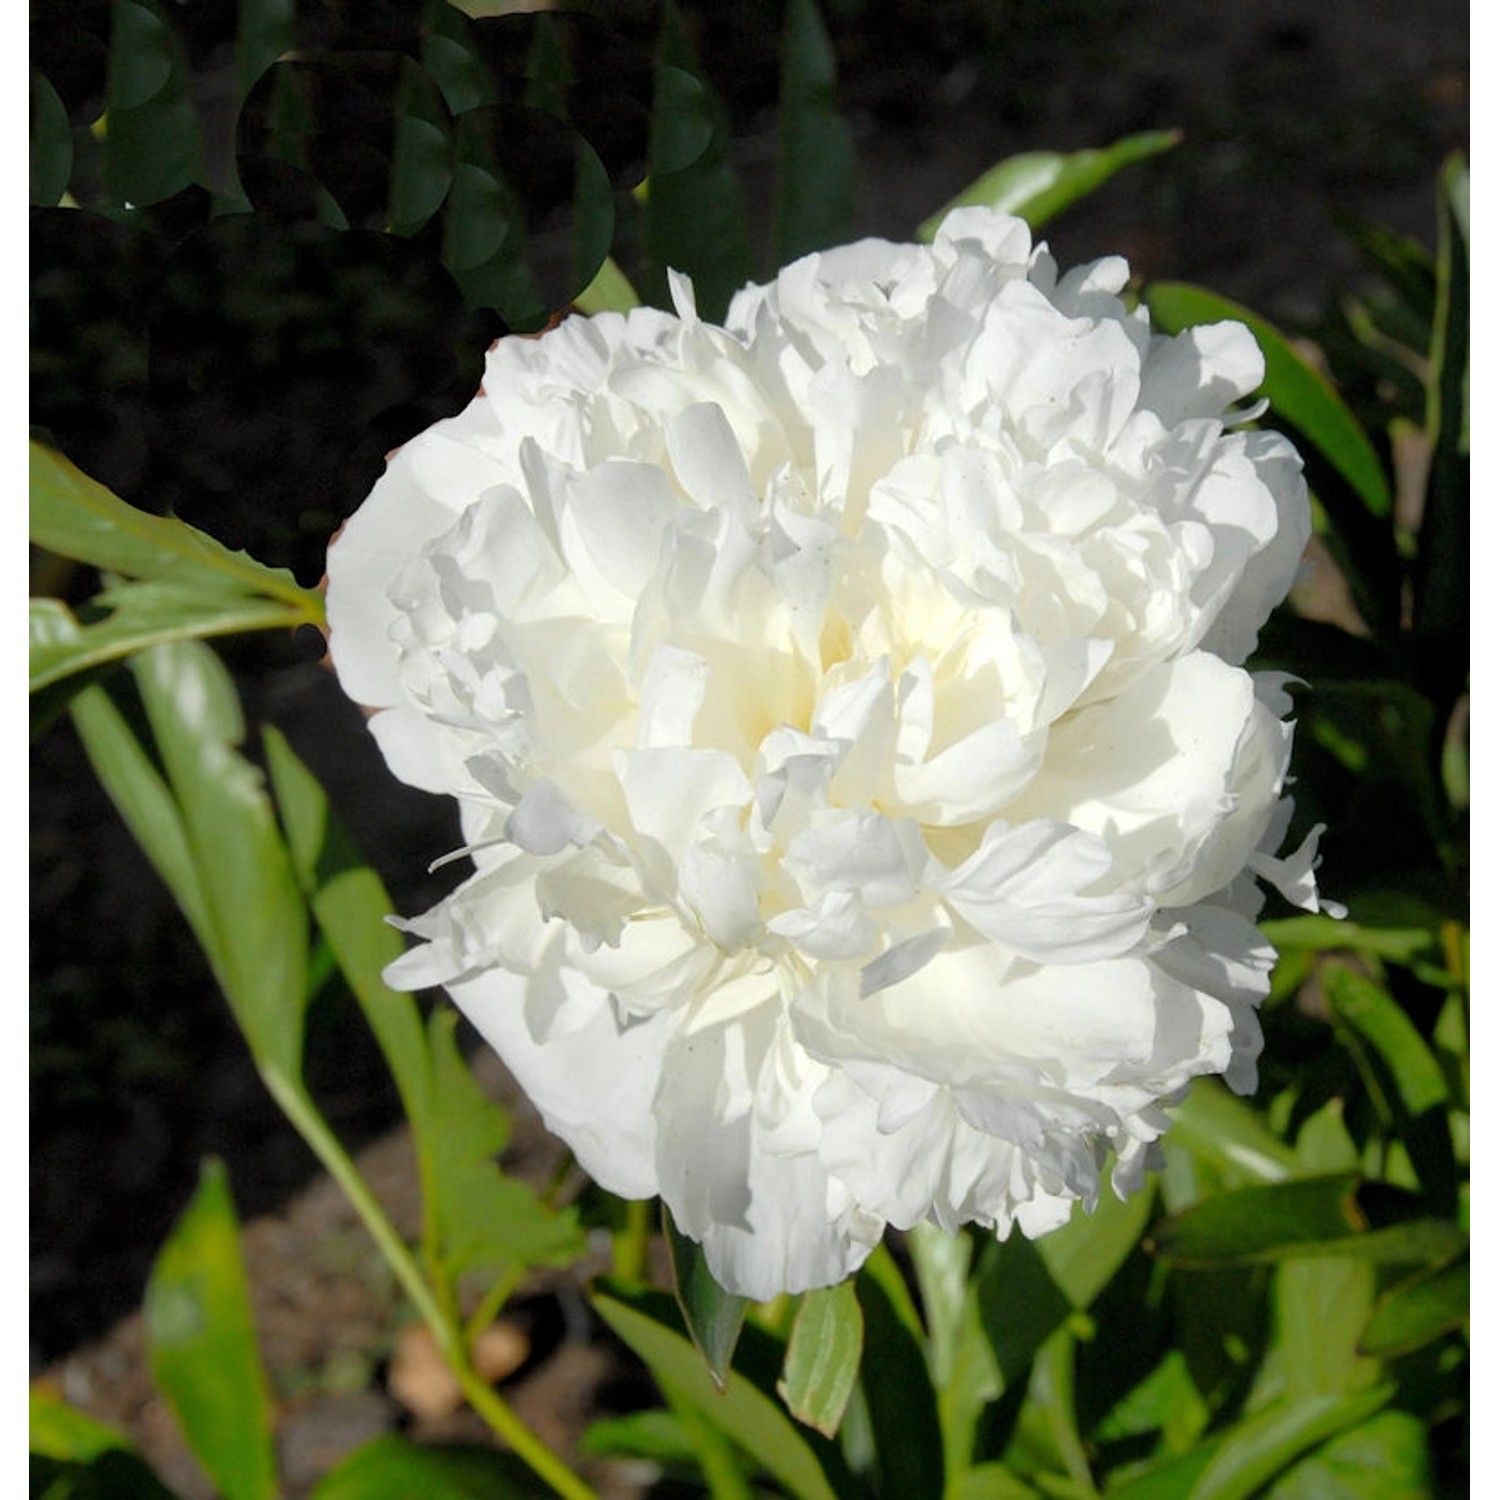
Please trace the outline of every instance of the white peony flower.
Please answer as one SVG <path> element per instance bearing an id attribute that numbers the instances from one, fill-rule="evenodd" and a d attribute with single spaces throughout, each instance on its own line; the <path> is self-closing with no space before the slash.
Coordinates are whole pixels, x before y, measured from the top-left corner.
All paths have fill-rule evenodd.
<path id="1" fill-rule="evenodd" d="M 1128 267 L 1112 257 L 1063 275 L 1021 221 L 975 209 L 952 213 L 930 248 L 868 241 L 804 259 L 736 296 L 723 328 L 699 320 L 685 279 L 673 279 L 676 310 L 571 318 L 539 338 L 501 340 L 474 403 L 405 446 L 329 551 L 328 605 L 333 664 L 402 780 L 458 798 L 474 872 L 445 902 L 404 926 L 423 941 L 390 969 L 395 985 L 447 987 L 597 1181 L 627 1198 L 660 1194 L 726 1288 L 758 1299 L 840 1281 L 890 1226 L 979 1224 L 1039 1235 L 1095 1201 L 1108 1160 L 1120 1193 L 1138 1185 L 1182 1089 L 1203 1073 L 1252 1089 L 1272 951 L 1256 930 L 1257 876 L 1314 908 L 1313 843 L 1280 860 L 1291 730 L 1281 680 L 1242 669 L 1263 622 L 1290 585 L 1310 529 L 1296 452 L 1229 408 L 1259 384 L 1263 362 L 1248 330 L 1230 322 L 1161 338 L 1120 299 Z"/>

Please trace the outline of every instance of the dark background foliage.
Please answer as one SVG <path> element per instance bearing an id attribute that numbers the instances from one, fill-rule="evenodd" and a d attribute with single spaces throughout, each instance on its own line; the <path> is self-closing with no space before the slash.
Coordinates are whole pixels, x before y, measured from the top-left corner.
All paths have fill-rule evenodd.
<path id="1" fill-rule="evenodd" d="M 647 1 L 470 22 L 444 4 L 324 0 L 294 6 L 292 40 L 257 58 L 230 0 L 131 6 L 161 28 L 152 80 L 120 79 L 109 66 L 116 7 L 103 0 L 58 0 L 32 8 L 33 121 L 65 160 L 32 164 L 32 420 L 81 468 L 139 507 L 173 513 L 314 583 L 328 536 L 371 488 L 387 452 L 472 397 L 489 341 L 568 303 L 608 242 L 643 289 L 660 281 L 633 192 L 651 160 L 650 108 L 663 26 L 660 6 Z M 1181 127 L 1184 145 L 1124 176 L 1046 233 L 1064 264 L 1118 250 L 1143 274 L 1201 281 L 1292 328 L 1317 326 L 1359 275 L 1340 217 L 1381 225 L 1432 242 L 1432 180 L 1444 155 L 1467 142 L 1467 8 L 1455 3 L 1281 0 L 1250 6 L 1194 0 L 830 0 L 824 9 L 856 161 L 851 200 L 830 207 L 843 236 L 902 236 L 995 160 L 1022 150 L 1094 147 L 1136 130 Z M 312 1165 L 260 1089 L 188 935 L 93 784 L 75 741 L 59 724 L 33 748 L 33 1360 L 51 1360 L 137 1304 L 148 1262 L 208 1150 L 225 1156 L 246 1214 L 269 1209 Z M 445 887 L 421 871 L 454 840 L 443 810 L 392 782 L 308 643 L 251 641 L 227 653 L 246 670 L 248 716 L 274 719 L 316 771 L 407 912 Z M 773 270 L 779 5 L 682 4 L 673 42 L 720 101 L 704 118 L 745 187 L 745 262 L 719 268 L 727 283 Z M 394 1102 L 361 1031 L 329 1003 L 313 1016 L 313 1076 L 332 1120 L 357 1139 L 394 1119 Z M 448 132 L 457 162 L 447 205 L 422 200 L 402 162 L 427 139 L 414 120 Z M 476 243 L 463 235 L 510 214 L 525 234 Z M 90 131 L 114 88 L 109 151 Z"/>

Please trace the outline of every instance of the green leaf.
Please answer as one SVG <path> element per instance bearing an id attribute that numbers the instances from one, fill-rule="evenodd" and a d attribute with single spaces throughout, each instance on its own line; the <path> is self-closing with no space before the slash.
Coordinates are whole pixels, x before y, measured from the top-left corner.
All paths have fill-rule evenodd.
<path id="1" fill-rule="evenodd" d="M 1013 1475 L 1002 1463 L 985 1463 L 966 1470 L 960 1474 L 956 1482 L 945 1490 L 946 1500 L 1035 1500 L 1038 1492 Z"/>
<path id="2" fill-rule="evenodd" d="M 144 582 L 116 585 L 97 596 L 94 604 L 109 611 L 98 620 L 83 625 L 55 600 L 31 600 L 30 692 L 35 693 L 73 676 L 115 663 L 159 643 L 274 628 L 292 629 L 306 621 L 305 611 L 284 601 L 159 582 Z"/>
<path id="3" fill-rule="evenodd" d="M 393 1433 L 367 1441 L 325 1475 L 312 1492 L 312 1500 L 464 1500 L 549 1500 L 553 1493 L 514 1456 L 487 1448 L 453 1445 L 420 1445 Z"/>
<path id="4" fill-rule="evenodd" d="M 659 1300 L 633 1296 L 630 1301 L 596 1292 L 591 1299 L 596 1310 L 618 1337 L 645 1363 L 652 1373 L 721 1430 L 799 1500 L 836 1500 L 835 1493 L 811 1448 L 788 1417 L 752 1383 L 733 1369 L 729 1370 L 722 1389 L 715 1384 L 701 1355 L 688 1338 L 658 1319 L 666 1311 Z M 640 1308 L 652 1308 L 651 1316 Z"/>
<path id="5" fill-rule="evenodd" d="M 981 1318 L 1007 1388 L 1020 1384 L 1040 1348 L 1072 1313 L 1072 1304 L 1052 1280 L 1037 1244 L 1015 1231 L 1005 1241 L 988 1244 L 980 1258 L 976 1278 Z"/>
<path id="6" fill-rule="evenodd" d="M 1109 1188 L 1102 1188 L 1094 1211 L 1086 1212 L 1081 1205 L 1075 1208 L 1069 1223 L 1035 1241 L 1036 1249 L 1053 1283 L 1066 1295 L 1074 1308 L 1085 1310 L 1104 1289 L 1139 1242 L 1151 1218 L 1156 1194 L 1150 1186 L 1123 1200 Z"/>
<path id="7" fill-rule="evenodd" d="M 863 1315 L 851 1280 L 833 1287 L 811 1291 L 803 1297 L 789 1340 L 782 1380 L 778 1384 L 778 1390 L 794 1417 L 831 1438 L 838 1432 L 859 1374 L 864 1338 Z"/>
<path id="8" fill-rule="evenodd" d="M 815 0 L 789 0 L 784 24 L 779 119 L 777 198 L 774 257 L 778 268 L 806 254 L 846 241 L 853 216 L 853 146 L 851 132 L 838 111 L 835 92 L 836 72 L 834 55 Z"/>
<path id="9" fill-rule="evenodd" d="M 203 902 L 203 946 L 261 1070 L 290 1086 L 300 1078 L 307 951 L 307 912 L 259 770 L 235 750 L 245 731 L 236 690 L 227 671 L 211 649 L 192 641 L 159 646 L 134 658 L 132 667 L 179 814 Z"/>
<path id="10" fill-rule="evenodd" d="M 202 176 L 202 155 L 199 126 L 189 93 L 187 68 L 171 26 L 153 0 L 115 0 L 106 91 L 106 181 L 114 205 L 146 206 L 170 197 Z"/>
<path id="11" fill-rule="evenodd" d="M 936 1395 L 930 1382 L 918 1319 L 895 1263 L 882 1245 L 869 1257 L 855 1284 L 865 1327 L 861 1385 L 871 1421 L 881 1493 L 907 1500 L 936 1500 L 943 1490 L 944 1446 Z"/>
<path id="12" fill-rule="evenodd" d="M 1444 1075 L 1422 1036 L 1394 998 L 1370 978 L 1345 964 L 1329 964 L 1321 971 L 1321 983 L 1335 1017 L 1351 1029 L 1376 1052 L 1393 1078 L 1401 1107 L 1413 1118 L 1448 1101 L 1448 1089 Z"/>
<path id="13" fill-rule="evenodd" d="M 626 313 L 640 304 L 640 299 L 633 286 L 613 258 L 606 256 L 592 280 L 577 296 L 574 304 L 583 314 L 592 315 L 606 311 Z"/>
<path id="14" fill-rule="evenodd" d="M 30 71 L 30 116 L 31 120 L 29 201 L 35 206 L 56 207 L 67 190 L 72 171 L 73 151 L 71 131 L 66 109 L 52 84 L 33 66 Z"/>
<path id="15" fill-rule="evenodd" d="M 1157 324 L 1170 334 L 1195 325 L 1232 320 L 1245 324 L 1255 337 L 1265 359 L 1265 377 L 1260 391 L 1270 400 L 1274 413 L 1305 436 L 1361 499 L 1370 516 L 1384 519 L 1392 513 L 1392 491 L 1381 461 L 1360 424 L 1329 381 L 1296 353 L 1286 338 L 1267 321 L 1230 300 L 1193 285 L 1160 282 L 1146 288 L 1145 299 Z"/>
<path id="16" fill-rule="evenodd" d="M 293 866 L 317 923 L 378 1042 L 415 1133 L 420 1162 L 432 1133 L 425 1125 L 429 1111 L 430 1070 L 427 1039 L 417 1005 L 410 995 L 392 990 L 383 980 L 383 969 L 405 949 L 402 937 L 386 920 L 393 908 L 379 877 L 364 864 L 342 825 L 332 815 L 324 791 L 279 732 L 269 726 L 263 734 L 267 763 Z M 431 1175 L 424 1163 L 424 1185 Z"/>
<path id="17" fill-rule="evenodd" d="M 932 242 L 944 218 L 954 209 L 975 204 L 1022 217 L 1034 230 L 1076 201 L 1099 188 L 1122 169 L 1173 148 L 1182 140 L 1181 131 L 1149 131 L 1125 137 L 1105 148 L 1068 153 L 1034 152 L 1011 157 L 991 168 L 916 230 L 919 241 Z"/>
<path id="18" fill-rule="evenodd" d="M 1388 928 L 1363 925 L 1352 920 L 1310 914 L 1291 918 L 1261 921 L 1257 924 L 1265 937 L 1282 953 L 1294 948 L 1314 951 L 1349 950 L 1406 964 L 1423 951 L 1433 947 L 1437 940 L 1431 927 L 1421 926 Z"/>
<path id="19" fill-rule="evenodd" d="M 1417 643 L 1422 682 L 1445 712 L 1467 685 L 1469 654 L 1470 493 L 1469 458 L 1469 177 L 1462 157 L 1448 159 L 1441 174 L 1437 307 L 1435 315 L 1426 424 L 1432 455 L 1413 586 L 1412 629 Z"/>
<path id="20" fill-rule="evenodd" d="M 91 1417 L 65 1402 L 33 1388 L 29 1393 L 29 1448 L 31 1453 L 65 1461 L 87 1462 L 111 1450 L 130 1449 L 130 1441 L 118 1430 Z"/>
<path id="21" fill-rule="evenodd" d="M 722 1388 L 749 1304 L 747 1299 L 725 1291 L 714 1279 L 700 1245 L 682 1233 L 664 1202 L 662 1206 L 663 1230 L 669 1250 L 673 1272 L 675 1297 L 689 1333 L 703 1358 L 713 1381 Z"/>
<path id="22" fill-rule="evenodd" d="M 429 1017 L 428 1044 L 432 1072 L 426 1113 L 412 1123 L 431 1162 L 431 1180 L 443 1262 L 453 1277 L 475 1270 L 494 1272 L 515 1267 L 570 1264 L 583 1250 L 583 1238 L 573 1209 L 558 1212 L 546 1206 L 527 1185 L 504 1174 L 495 1158 L 509 1140 L 509 1121 L 503 1110 L 483 1093 L 458 1048 L 455 1038 L 457 1012 L 444 1008 Z"/>
<path id="23" fill-rule="evenodd" d="M 1186 1266 L 1211 1267 L 1252 1264 L 1305 1255 L 1357 1256 L 1381 1262 L 1423 1262 L 1445 1258 L 1463 1247 L 1462 1233 L 1443 1219 L 1397 1217 L 1418 1201 L 1379 1184 L 1363 1183 L 1357 1173 L 1341 1173 L 1269 1185 L 1237 1189 L 1210 1197 L 1160 1223 L 1146 1243 L 1149 1250 L 1166 1260 Z"/>
<path id="24" fill-rule="evenodd" d="M 1335 1495 L 1341 1500 L 1429 1500 L 1433 1492 L 1426 1423 L 1409 1412 L 1387 1410 L 1329 1440 L 1280 1476 L 1265 1493 L 1266 1500 L 1322 1500 Z"/>
<path id="25" fill-rule="evenodd" d="M 1228 1185 L 1281 1182 L 1295 1173 L 1295 1153 L 1267 1128 L 1258 1115 L 1216 1080 L 1201 1078 L 1194 1082 L 1187 1098 L 1173 1110 L 1173 1123 L 1167 1139 L 1169 1149 L 1182 1149 L 1209 1163 Z"/>
<path id="26" fill-rule="evenodd" d="M 33 543 L 59 555 L 136 578 L 159 579 L 208 594 L 266 595 L 294 606 L 307 621 L 320 623 L 323 608 L 316 591 L 302 589 L 288 570 L 267 568 L 241 552 L 232 552 L 202 532 L 175 519 L 153 516 L 130 505 L 84 474 L 62 456 L 33 441 L 30 447 L 30 538 Z"/>
<path id="27" fill-rule="evenodd" d="M 581 1437 L 579 1452 L 587 1457 L 627 1457 L 644 1458 L 663 1465 L 687 1465 L 694 1462 L 695 1452 L 680 1420 L 669 1411 L 653 1408 L 592 1422 Z"/>
<path id="28" fill-rule="evenodd" d="M 261 75 L 284 54 L 294 48 L 296 37 L 295 14 L 296 0 L 239 0 L 236 48 L 236 75 L 238 98 L 242 102 Z"/>
<path id="29" fill-rule="evenodd" d="M 1303 1455 L 1331 1437 L 1370 1418 L 1390 1399 L 1392 1387 L 1386 1386 L 1349 1396 L 1323 1396 L 1307 1401 L 1277 1401 L 1219 1433 L 1188 1454 L 1159 1463 L 1123 1483 L 1109 1488 L 1109 1500 L 1247 1500 Z"/>
<path id="30" fill-rule="evenodd" d="M 410 237 L 426 225 L 440 208 L 452 182 L 454 151 L 446 106 L 435 84 L 426 72 L 409 59 L 403 61 L 394 106 L 394 141 L 392 153 L 388 226 L 391 233 Z"/>
<path id="31" fill-rule="evenodd" d="M 1361 1352 L 1384 1359 L 1393 1359 L 1413 1351 L 1467 1324 L 1470 1314 L 1470 1270 L 1467 1256 L 1456 1262 L 1424 1271 L 1390 1289 L 1377 1301 L 1360 1341 Z"/>
<path id="32" fill-rule="evenodd" d="M 700 71 L 678 9 L 670 1 L 664 7 L 648 145 L 649 190 L 645 206 L 645 246 L 650 261 L 647 294 L 654 305 L 669 306 L 666 270 L 670 266 L 693 279 L 698 313 L 709 322 L 721 322 L 732 294 L 748 281 L 750 266 L 745 209 L 740 185 L 729 155 L 730 130 L 725 109 Z"/>
<path id="33" fill-rule="evenodd" d="M 265 1376 L 256 1347 L 247 1283 L 240 1251 L 238 1225 L 222 1164 L 211 1160 L 204 1165 L 197 1192 L 157 1258 L 146 1292 L 143 1315 L 153 1379 L 174 1409 L 191 1450 L 226 1500 L 270 1500 L 278 1491 Z"/>

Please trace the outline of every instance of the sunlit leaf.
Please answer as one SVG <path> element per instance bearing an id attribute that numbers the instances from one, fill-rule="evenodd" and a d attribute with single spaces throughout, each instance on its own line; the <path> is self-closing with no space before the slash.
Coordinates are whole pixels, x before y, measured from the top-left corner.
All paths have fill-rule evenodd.
<path id="1" fill-rule="evenodd" d="M 1447 1101 L 1448 1091 L 1442 1071 L 1417 1028 L 1392 996 L 1371 979 L 1345 964 L 1331 964 L 1322 971 L 1321 982 L 1335 1016 L 1368 1043 L 1379 1056 L 1394 1081 L 1402 1108 L 1413 1117 Z"/>
<path id="2" fill-rule="evenodd" d="M 681 1232 L 667 1207 L 663 1203 L 662 1222 L 672 1264 L 675 1294 L 686 1326 L 715 1383 L 723 1386 L 748 1307 L 748 1301 L 723 1289 L 713 1277 L 700 1245 Z"/>
<path id="3" fill-rule="evenodd" d="M 1122 169 L 1171 149 L 1182 141 L 1180 131 L 1149 131 L 1126 137 L 1103 149 L 1088 149 L 1072 153 L 1036 152 L 1014 156 L 998 163 L 918 228 L 917 239 L 930 243 L 946 215 L 956 208 L 974 205 L 985 206 L 1023 218 L 1035 229 L 1076 201 L 1101 187 Z"/>
<path id="4" fill-rule="evenodd" d="M 154 1380 L 171 1405 L 194 1454 L 226 1500 L 270 1500 L 278 1491 L 270 1427 L 269 1396 L 256 1344 L 236 1218 L 222 1164 L 206 1162 L 197 1192 L 158 1256 L 146 1292 L 144 1307 L 145 1336 Z"/>
<path id="5" fill-rule="evenodd" d="M 640 299 L 630 281 L 612 258 L 606 257 L 590 283 L 575 298 L 575 306 L 589 316 L 604 311 L 627 312 L 640 304 Z"/>
<path id="6" fill-rule="evenodd" d="M 1391 1288 L 1377 1301 L 1360 1341 L 1362 1352 L 1385 1359 L 1395 1358 L 1419 1348 L 1445 1334 L 1463 1327 L 1470 1317 L 1470 1270 L 1467 1256 L 1461 1260 L 1423 1272 Z"/>
<path id="7" fill-rule="evenodd" d="M 64 1401 L 34 1388 L 29 1393 L 28 1445 L 30 1452 L 61 1460 L 87 1462 L 108 1451 L 130 1448 L 130 1443 L 120 1431 L 87 1415 Z"/>
<path id="8" fill-rule="evenodd" d="M 28 687 L 34 693 L 72 676 L 114 663 L 149 647 L 171 641 L 198 639 L 271 628 L 291 629 L 307 621 L 305 612 L 284 600 L 161 582 L 119 584 L 97 595 L 92 604 L 108 612 L 83 624 L 54 601 L 31 601 L 32 624 Z M 58 616 L 60 608 L 68 613 L 69 629 Z M 39 621 L 39 609 L 47 618 Z"/>
<path id="9" fill-rule="evenodd" d="M 1260 390 L 1270 401 L 1274 413 L 1299 431 L 1323 456 L 1361 498 L 1370 515 L 1383 518 L 1391 514 L 1392 498 L 1389 482 L 1379 458 L 1360 424 L 1327 378 L 1297 354 L 1285 336 L 1264 319 L 1217 293 L 1185 284 L 1160 282 L 1147 287 L 1145 297 L 1155 322 L 1171 334 L 1191 326 L 1234 320 L 1249 326 L 1265 358 L 1265 377 Z"/>
<path id="10" fill-rule="evenodd" d="M 1216 1080 L 1198 1079 L 1184 1101 L 1173 1110 L 1173 1125 L 1168 1137 L 1169 1148 L 1185 1150 L 1212 1163 L 1216 1170 L 1231 1184 L 1279 1182 L 1294 1174 L 1296 1158 L 1290 1148 L 1265 1126 L 1258 1115 Z"/>
<path id="11" fill-rule="evenodd" d="M 321 603 L 315 591 L 302 589 L 288 570 L 267 568 L 242 552 L 232 552 L 201 531 L 175 519 L 150 515 L 126 503 L 53 451 L 33 441 L 30 448 L 30 539 L 37 545 L 65 557 L 139 579 L 158 579 L 207 593 L 262 594 L 294 604 L 305 619 L 315 622 L 322 619 Z"/>
<path id="12" fill-rule="evenodd" d="M 1429 1455 L 1426 1424 L 1410 1412 L 1387 1410 L 1329 1440 L 1279 1477 L 1265 1493 L 1266 1500 L 1325 1500 L 1336 1495 L 1341 1500 L 1428 1500 L 1432 1493 L 1432 1467 Z"/>
<path id="13" fill-rule="evenodd" d="M 807 1441 L 777 1405 L 739 1372 L 730 1369 L 722 1390 L 715 1384 L 701 1355 L 688 1338 L 668 1325 L 662 1302 L 648 1297 L 629 1300 L 596 1292 L 592 1304 L 616 1335 L 662 1380 L 724 1432 L 798 1500 L 835 1500 L 835 1493 Z"/>
<path id="14" fill-rule="evenodd" d="M 863 1318 L 852 1280 L 805 1294 L 795 1320 L 788 1345 L 784 1373 L 777 1387 L 793 1416 L 831 1438 L 838 1432 L 858 1377 L 863 1347 Z"/>
<path id="15" fill-rule="evenodd" d="M 963 1471 L 945 1493 L 953 1500 L 1033 1500 L 1040 1493 L 1013 1475 L 1005 1465 L 998 1463 L 985 1463 Z"/>
<path id="16" fill-rule="evenodd" d="M 550 1500 L 554 1492 L 540 1481 L 515 1456 L 476 1446 L 419 1444 L 397 1434 L 385 1434 L 362 1445 L 330 1471 L 312 1491 L 312 1500 L 456 1500 Z"/>
<path id="17" fill-rule="evenodd" d="M 259 1065 L 288 1083 L 300 1077 L 305 988 L 307 912 L 260 773 L 236 748 L 245 731 L 237 694 L 227 670 L 209 648 L 191 640 L 157 647 L 134 658 L 132 667 L 181 820 L 204 904 L 209 937 L 203 946 Z"/>
<path id="18" fill-rule="evenodd" d="M 1298 948 L 1321 952 L 1332 950 L 1348 950 L 1405 963 L 1435 944 L 1434 932 L 1427 926 L 1382 928 L 1321 915 L 1307 915 L 1262 921 L 1257 924 L 1265 937 L 1281 952 Z"/>
<path id="19" fill-rule="evenodd" d="M 778 119 L 778 174 L 774 258 L 779 267 L 801 256 L 845 241 L 853 214 L 853 145 L 850 129 L 838 111 L 835 94 L 836 71 L 834 55 L 815 0 L 789 0 L 783 31 L 781 90 Z"/>

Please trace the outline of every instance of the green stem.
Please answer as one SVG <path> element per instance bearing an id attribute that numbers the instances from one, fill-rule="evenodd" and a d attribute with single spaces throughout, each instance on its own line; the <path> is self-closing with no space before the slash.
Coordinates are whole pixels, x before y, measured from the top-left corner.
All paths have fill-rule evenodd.
<path id="1" fill-rule="evenodd" d="M 649 1244 L 654 1222 L 653 1203 L 650 1199 L 627 1200 L 625 1225 L 614 1237 L 613 1247 L 615 1275 L 626 1284 L 638 1284 L 645 1279 Z"/>
<path id="2" fill-rule="evenodd" d="M 546 1483 L 565 1500 L 598 1500 L 593 1490 L 527 1428 L 500 1395 L 473 1370 L 464 1339 L 454 1320 L 446 1315 L 429 1283 L 424 1279 L 408 1246 L 398 1233 L 349 1156 L 302 1087 L 266 1070 L 262 1075 L 274 1098 L 354 1207 L 406 1293 L 428 1325 L 470 1404 L 494 1432 Z"/>
<path id="3" fill-rule="evenodd" d="M 513 1264 L 493 1283 L 466 1324 L 464 1330 L 465 1347 L 472 1349 L 477 1339 L 495 1320 L 501 1309 L 518 1287 L 525 1274 L 523 1266 Z"/>

